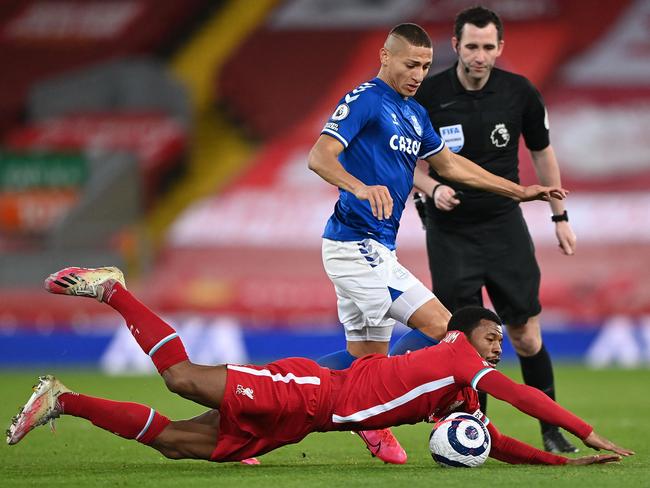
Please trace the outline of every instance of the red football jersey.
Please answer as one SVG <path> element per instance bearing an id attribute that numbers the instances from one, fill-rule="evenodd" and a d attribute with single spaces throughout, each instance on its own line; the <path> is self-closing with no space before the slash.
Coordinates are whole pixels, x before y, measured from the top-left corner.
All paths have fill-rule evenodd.
<path id="1" fill-rule="evenodd" d="M 453 331 L 448 333 L 440 344 L 404 355 L 389 357 L 378 355 L 366 356 L 358 360 L 342 375 L 333 377 L 332 413 L 330 421 L 322 430 L 360 430 L 381 428 L 392 425 L 411 424 L 423 421 L 433 421 L 454 411 L 466 411 L 487 422 L 480 412 L 475 386 L 480 379 L 494 370 L 478 353 L 461 332 Z"/>
<path id="2" fill-rule="evenodd" d="M 395 425 L 437 420 L 455 411 L 467 412 L 488 423 L 479 409 L 477 387 L 527 413 L 547 422 L 564 428 L 584 439 L 593 429 L 582 420 L 559 406 L 539 390 L 513 382 L 482 359 L 463 333 L 451 330 L 439 345 L 399 356 L 370 355 L 355 361 L 349 369 L 340 371 L 323 368 L 313 361 L 302 358 L 288 358 L 263 366 L 247 366 L 229 365 L 225 395 L 221 407 L 220 434 L 212 456 L 214 461 L 234 461 L 261 454 L 286 444 L 298 442 L 309 433 L 316 431 L 377 429 Z M 547 453 L 499 433 L 494 425 L 490 425 L 493 457 L 511 463 L 563 464 L 567 458 Z"/>

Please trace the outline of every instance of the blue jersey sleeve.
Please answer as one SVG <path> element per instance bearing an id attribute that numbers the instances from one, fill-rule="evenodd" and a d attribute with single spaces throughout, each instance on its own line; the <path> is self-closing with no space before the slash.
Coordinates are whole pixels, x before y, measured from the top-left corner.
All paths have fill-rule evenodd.
<path id="1" fill-rule="evenodd" d="M 435 131 L 432 126 L 430 119 L 426 113 L 423 118 L 423 130 L 422 141 L 418 157 L 421 159 L 425 159 L 440 152 L 445 147 L 445 143 Z"/>
<path id="2" fill-rule="evenodd" d="M 322 130 L 321 134 L 326 134 L 335 138 L 346 148 L 352 140 L 364 127 L 373 116 L 377 105 L 375 96 L 365 92 L 376 85 L 368 82 L 361 85 L 341 99 L 336 109 Z"/>

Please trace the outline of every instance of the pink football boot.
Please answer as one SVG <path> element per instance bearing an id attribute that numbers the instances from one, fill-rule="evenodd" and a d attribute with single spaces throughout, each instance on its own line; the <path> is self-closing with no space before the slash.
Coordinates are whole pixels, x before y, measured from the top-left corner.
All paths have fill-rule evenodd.
<path id="1" fill-rule="evenodd" d="M 360 431 L 356 432 L 365 443 L 372 455 L 377 457 L 386 463 L 397 464 L 405 464 L 407 460 L 407 454 L 401 446 L 398 441 L 392 433 L 390 429 L 386 428 L 387 429 Z"/>
<path id="2" fill-rule="evenodd" d="M 44 280 L 44 286 L 47 291 L 54 294 L 60 294 L 91 297 L 96 299 L 102 303 L 105 291 L 111 288 L 114 282 L 118 282 L 126 289 L 123 273 L 116 267 L 89 268 L 69 267 L 52 274 Z"/>

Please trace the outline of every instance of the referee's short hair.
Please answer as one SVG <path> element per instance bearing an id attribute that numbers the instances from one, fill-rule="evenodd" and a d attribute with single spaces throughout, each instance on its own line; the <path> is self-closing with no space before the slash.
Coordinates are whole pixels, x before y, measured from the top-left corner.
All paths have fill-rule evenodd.
<path id="1" fill-rule="evenodd" d="M 432 48 L 432 42 L 426 31 L 418 25 L 413 23 L 403 23 L 396 26 L 389 32 L 389 36 L 394 35 L 400 37 L 405 40 L 410 44 L 417 47 L 421 47 Z"/>
<path id="2" fill-rule="evenodd" d="M 485 320 L 496 323 L 498 325 L 502 325 L 501 320 L 497 314 L 490 310 L 479 306 L 467 306 L 459 309 L 453 313 L 448 324 L 448 331 L 456 330 L 462 332 L 468 337 L 475 328 L 479 326 L 481 320 Z"/>
<path id="3" fill-rule="evenodd" d="M 461 11 L 456 17 L 454 27 L 454 35 L 459 41 L 461 38 L 463 28 L 465 24 L 471 24 L 479 28 L 485 27 L 491 23 L 493 23 L 497 29 L 498 41 L 503 40 L 503 25 L 499 16 L 493 11 L 487 8 L 480 6 L 476 6 Z"/>

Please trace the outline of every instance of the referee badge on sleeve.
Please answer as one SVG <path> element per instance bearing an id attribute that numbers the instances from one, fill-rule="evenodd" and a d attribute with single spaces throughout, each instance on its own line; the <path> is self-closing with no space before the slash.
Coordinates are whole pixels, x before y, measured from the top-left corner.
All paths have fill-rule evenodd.
<path id="1" fill-rule="evenodd" d="M 464 137 L 463 128 L 461 124 L 457 124 L 455 125 L 440 127 L 440 137 L 444 140 L 446 145 L 452 152 L 457 153 L 463 148 L 464 144 Z"/>

